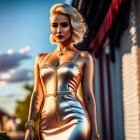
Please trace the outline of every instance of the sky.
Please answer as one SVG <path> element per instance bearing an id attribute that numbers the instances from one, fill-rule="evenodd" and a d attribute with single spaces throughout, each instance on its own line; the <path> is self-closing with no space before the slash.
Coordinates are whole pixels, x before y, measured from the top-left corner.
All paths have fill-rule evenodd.
<path id="1" fill-rule="evenodd" d="M 51 6 L 57 3 L 63 3 L 72 4 L 72 0 L 27 0 L 0 0 L 0 109 L 9 114 L 14 114 L 16 106 L 16 100 L 24 100 L 28 92 L 22 87 L 26 84 L 33 85 L 34 83 L 34 68 L 35 58 L 38 53 L 48 53 L 53 51 L 56 49 L 56 45 L 51 44 L 49 39 L 50 37 L 50 24 L 49 19 Z"/>

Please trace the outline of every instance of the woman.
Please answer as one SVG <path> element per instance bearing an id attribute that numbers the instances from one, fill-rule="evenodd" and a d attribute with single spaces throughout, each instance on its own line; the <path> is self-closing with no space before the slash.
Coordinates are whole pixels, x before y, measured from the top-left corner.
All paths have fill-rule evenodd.
<path id="1" fill-rule="evenodd" d="M 92 57 L 87 51 L 80 51 L 76 49 L 73 45 L 83 41 L 83 37 L 87 31 L 87 27 L 82 17 L 75 8 L 66 4 L 56 4 L 51 8 L 50 13 L 50 22 L 51 32 L 50 41 L 53 43 L 57 43 L 57 47 L 55 51 L 51 53 L 41 53 L 36 56 L 34 72 L 35 72 L 35 81 L 34 88 L 31 99 L 30 104 L 29 115 L 28 120 L 25 125 L 26 133 L 25 140 L 33 140 L 34 136 L 33 129 L 35 124 L 34 122 L 36 118 L 37 114 L 41 108 L 40 114 L 39 131 L 39 136 L 40 140 L 94 140 L 99 139 L 99 135 L 97 130 L 96 109 L 96 105 L 93 93 L 93 75 L 94 67 Z M 80 101 L 76 94 L 80 82 L 81 82 L 84 104 Z"/>

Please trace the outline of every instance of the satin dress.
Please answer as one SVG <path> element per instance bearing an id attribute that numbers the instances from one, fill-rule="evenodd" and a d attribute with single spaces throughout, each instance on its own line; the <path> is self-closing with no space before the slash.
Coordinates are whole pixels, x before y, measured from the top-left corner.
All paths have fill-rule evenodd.
<path id="1" fill-rule="evenodd" d="M 75 61 L 78 57 L 80 55 L 80 51 L 78 51 L 78 52 L 75 56 L 72 61 L 65 62 L 60 65 L 56 67 L 52 66 L 52 65 L 47 63 L 47 61 L 52 54 L 53 53 L 50 53 L 46 60 L 44 64 L 41 65 L 41 62 L 45 55 L 42 58 L 40 62 L 40 76 L 43 89 L 44 93 L 44 99 L 43 106 L 40 113 L 39 130 L 39 139 L 42 140 L 90 140 L 91 128 L 91 124 L 88 113 L 84 105 L 78 97 L 77 94 L 77 90 L 82 78 L 82 71 L 79 66 L 79 65 L 75 63 Z"/>

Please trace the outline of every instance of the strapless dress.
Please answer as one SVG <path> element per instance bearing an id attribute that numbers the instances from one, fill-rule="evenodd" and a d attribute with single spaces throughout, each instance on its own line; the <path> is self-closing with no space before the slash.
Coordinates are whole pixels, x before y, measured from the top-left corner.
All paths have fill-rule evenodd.
<path id="1" fill-rule="evenodd" d="M 91 130 L 91 124 L 90 120 L 89 115 L 84 105 L 77 95 L 77 90 L 82 78 L 82 71 L 77 63 L 74 62 L 79 55 L 80 55 L 80 51 L 79 50 L 77 54 L 73 59 L 73 60 L 69 62 L 65 62 L 60 65 L 56 67 L 52 66 L 52 65 L 47 63 L 48 58 L 53 54 L 51 52 L 46 61 L 43 65 L 40 65 L 40 77 L 43 90 L 44 94 L 43 105 L 40 112 L 39 131 L 39 139 L 42 140 L 90 140 Z M 41 60 L 43 59 L 45 55 L 44 55 Z"/>

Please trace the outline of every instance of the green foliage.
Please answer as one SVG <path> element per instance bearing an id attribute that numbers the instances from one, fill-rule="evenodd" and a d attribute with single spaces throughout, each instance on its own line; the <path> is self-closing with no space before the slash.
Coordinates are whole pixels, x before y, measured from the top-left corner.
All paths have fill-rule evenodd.
<path id="1" fill-rule="evenodd" d="M 0 140 L 10 140 L 11 139 L 7 134 L 6 132 L 0 132 Z"/>
<path id="2" fill-rule="evenodd" d="M 29 92 L 23 101 L 17 101 L 17 104 L 15 112 L 16 117 L 20 119 L 21 121 L 21 123 L 17 126 L 18 130 L 26 131 L 25 130 L 25 124 L 28 119 L 29 108 L 30 102 L 31 97 L 33 89 L 33 86 L 31 86 L 26 84 L 25 86 L 24 84 L 24 89 L 28 91 Z M 39 115 L 38 115 L 35 122 L 36 125 L 35 126 L 34 133 L 35 131 L 35 140 L 38 140 L 38 133 L 39 125 L 38 127 L 39 121 Z"/>

